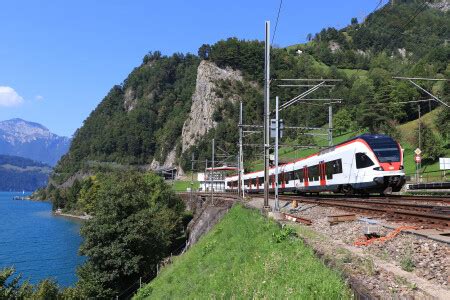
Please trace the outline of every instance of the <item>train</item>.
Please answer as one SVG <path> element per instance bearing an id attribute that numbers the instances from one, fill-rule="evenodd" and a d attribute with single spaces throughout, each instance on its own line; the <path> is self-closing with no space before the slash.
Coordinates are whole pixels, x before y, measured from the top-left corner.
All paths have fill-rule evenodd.
<path id="1" fill-rule="evenodd" d="M 380 134 L 362 134 L 339 144 L 324 149 L 307 157 L 278 166 L 278 188 L 280 193 L 289 192 L 303 194 L 327 192 L 340 193 L 348 195 L 366 195 L 374 193 L 384 195 L 399 191 L 405 183 L 405 175 L 403 161 L 403 150 L 398 142 L 389 136 Z M 264 191 L 264 170 L 243 174 L 243 186 L 246 193 L 260 193 Z M 226 191 L 236 191 L 238 187 L 238 175 L 225 178 Z M 275 188 L 275 167 L 271 167 L 269 171 L 269 189 L 272 193 Z"/>

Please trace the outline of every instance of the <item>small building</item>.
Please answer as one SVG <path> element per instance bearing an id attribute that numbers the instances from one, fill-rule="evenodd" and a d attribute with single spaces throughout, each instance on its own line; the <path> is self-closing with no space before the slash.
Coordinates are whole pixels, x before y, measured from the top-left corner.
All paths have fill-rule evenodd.
<path id="1" fill-rule="evenodd" d="M 198 173 L 197 178 L 200 184 L 199 190 L 204 192 L 211 191 L 211 187 L 215 192 L 224 192 L 226 187 L 225 180 L 229 173 L 234 173 L 234 174 L 238 172 L 238 168 L 234 167 L 224 166 L 220 166 L 222 167 L 208 168 L 207 167 L 206 172 L 202 173 Z"/>

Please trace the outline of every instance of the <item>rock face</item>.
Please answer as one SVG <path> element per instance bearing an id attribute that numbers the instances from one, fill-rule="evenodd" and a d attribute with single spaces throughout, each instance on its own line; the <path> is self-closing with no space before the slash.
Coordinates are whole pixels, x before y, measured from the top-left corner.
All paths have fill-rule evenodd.
<path id="1" fill-rule="evenodd" d="M 441 1 L 437 1 L 433 3 L 428 3 L 427 5 L 432 8 L 434 8 L 440 10 L 444 12 L 447 12 L 450 8 L 450 1 L 448 0 L 443 0 Z"/>
<path id="2" fill-rule="evenodd" d="M 217 87 L 217 82 L 221 80 L 242 81 L 243 79 L 241 73 L 230 68 L 224 69 L 217 67 L 214 63 L 207 61 L 202 61 L 198 68 L 195 91 L 192 97 L 192 104 L 190 113 L 188 118 L 185 122 L 182 131 L 182 153 L 184 151 L 194 144 L 212 128 L 216 127 L 216 122 L 213 121 L 213 114 L 217 105 L 224 100 L 216 95 L 215 90 Z M 233 101 L 238 100 L 236 95 L 236 99 L 227 99 Z"/>
<path id="3" fill-rule="evenodd" d="M 128 88 L 125 90 L 124 97 L 124 109 L 128 112 L 129 112 L 134 109 L 137 103 L 137 99 L 135 97 L 135 93 L 132 88 Z"/>
<path id="4" fill-rule="evenodd" d="M 40 124 L 19 119 L 10 119 L 12 120 L 0 121 L 0 154 L 19 156 L 46 163 L 52 166 L 55 165 L 59 158 L 67 152 L 70 145 L 70 139 L 66 137 L 61 137 L 51 132 L 45 127 Z"/>

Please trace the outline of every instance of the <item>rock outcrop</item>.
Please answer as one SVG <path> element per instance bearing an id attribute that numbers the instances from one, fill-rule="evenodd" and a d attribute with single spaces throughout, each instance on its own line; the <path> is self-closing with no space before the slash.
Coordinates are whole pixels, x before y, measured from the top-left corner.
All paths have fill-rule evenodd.
<path id="1" fill-rule="evenodd" d="M 217 82 L 221 80 L 242 81 L 243 79 L 241 73 L 230 68 L 222 69 L 217 66 L 213 63 L 208 61 L 202 61 L 198 68 L 195 91 L 192 97 L 192 104 L 190 113 L 188 118 L 185 122 L 182 131 L 182 152 L 183 152 L 195 143 L 211 129 L 215 127 L 216 123 L 213 119 L 213 113 L 218 105 L 223 99 L 216 94 Z M 235 99 L 227 99 L 235 102 L 238 98 L 236 95 Z"/>

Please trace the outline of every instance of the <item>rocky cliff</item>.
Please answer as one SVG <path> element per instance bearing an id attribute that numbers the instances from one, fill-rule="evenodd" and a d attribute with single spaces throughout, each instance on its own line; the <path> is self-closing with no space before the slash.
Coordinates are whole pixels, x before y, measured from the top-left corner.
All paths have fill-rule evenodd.
<path id="1" fill-rule="evenodd" d="M 192 104 L 188 119 L 184 123 L 182 131 L 182 152 L 183 152 L 195 143 L 211 129 L 217 125 L 213 118 L 213 113 L 220 102 L 224 100 L 224 99 L 218 96 L 216 92 L 218 82 L 221 80 L 242 81 L 243 79 L 240 71 L 237 71 L 230 68 L 222 69 L 218 67 L 213 63 L 209 61 L 202 61 L 198 67 L 195 91 L 192 97 Z M 229 100 L 234 101 L 238 100 L 238 95 L 234 95 L 231 99 L 226 99 Z"/>

